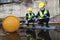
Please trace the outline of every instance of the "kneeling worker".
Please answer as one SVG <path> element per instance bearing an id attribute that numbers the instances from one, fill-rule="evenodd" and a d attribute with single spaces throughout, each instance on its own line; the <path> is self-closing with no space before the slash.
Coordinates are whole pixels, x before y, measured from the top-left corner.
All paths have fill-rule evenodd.
<path id="1" fill-rule="evenodd" d="M 45 26 L 48 27 L 49 27 L 48 22 L 49 24 L 50 15 L 49 10 L 45 9 L 45 5 L 44 2 L 40 2 L 39 7 L 40 11 L 39 9 L 38 13 L 36 17 L 38 18 L 39 23 L 41 26 L 42 28 L 44 25 L 45 22 Z M 41 30 L 38 35 L 40 37 L 45 40 L 51 40 L 49 33 L 49 31 L 47 30 L 43 31 L 45 30 Z"/>
<path id="2" fill-rule="evenodd" d="M 29 7 L 28 9 L 28 13 L 26 13 L 26 23 L 27 27 L 29 27 L 29 23 L 32 22 L 32 24 L 33 22 L 32 27 L 35 27 L 34 23 L 35 21 L 35 14 L 31 11 L 33 10 L 32 7 Z M 29 30 L 31 29 L 27 29 L 27 32 L 26 30 L 27 35 L 31 36 L 31 35 L 35 38 L 36 37 L 35 34 L 35 30 L 33 29 Z"/>
<path id="3" fill-rule="evenodd" d="M 38 13 L 36 17 L 38 18 L 39 24 L 41 24 L 41 27 L 45 26 L 44 25 L 45 22 L 47 28 L 48 27 L 49 27 L 48 23 L 50 18 L 50 14 L 48 10 L 44 8 L 46 7 L 45 6 L 44 2 L 41 2 L 39 5 L 40 11 L 39 9 Z"/>

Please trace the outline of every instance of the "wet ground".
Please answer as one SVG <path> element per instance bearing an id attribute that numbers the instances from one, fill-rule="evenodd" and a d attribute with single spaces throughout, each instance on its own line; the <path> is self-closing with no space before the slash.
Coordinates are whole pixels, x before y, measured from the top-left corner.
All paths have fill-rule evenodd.
<path id="1" fill-rule="evenodd" d="M 23 30 L 23 31 L 19 29 L 17 32 L 11 33 L 6 33 L 1 27 L 0 30 L 0 40 L 26 40 L 26 37 L 24 36 L 25 32 L 22 32 L 26 30 Z M 60 40 L 60 30 L 56 31 L 51 31 L 49 32 L 50 34 L 51 39 L 54 40 Z M 54 26 L 58 28 L 60 28 L 60 23 L 53 23 L 48 25 L 52 26 L 50 27 Z M 36 26 L 38 26 L 37 24 Z"/>

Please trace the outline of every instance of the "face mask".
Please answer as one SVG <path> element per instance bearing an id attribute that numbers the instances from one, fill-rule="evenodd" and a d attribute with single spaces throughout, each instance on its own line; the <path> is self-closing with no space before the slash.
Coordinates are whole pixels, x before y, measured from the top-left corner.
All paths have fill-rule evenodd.
<path id="1" fill-rule="evenodd" d="M 33 13 L 31 12 L 33 11 L 29 12 L 29 13 Z"/>
<path id="2" fill-rule="evenodd" d="M 41 8 L 42 12 L 45 8 Z"/>

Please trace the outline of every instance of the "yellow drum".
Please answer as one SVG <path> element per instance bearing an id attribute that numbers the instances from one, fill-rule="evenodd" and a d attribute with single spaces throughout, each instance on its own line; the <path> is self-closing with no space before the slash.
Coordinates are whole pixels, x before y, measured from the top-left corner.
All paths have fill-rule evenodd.
<path id="1" fill-rule="evenodd" d="M 6 32 L 14 32 L 19 29 L 20 25 L 20 22 L 18 18 L 14 16 L 8 16 L 3 20 L 2 24 L 3 28 Z"/>

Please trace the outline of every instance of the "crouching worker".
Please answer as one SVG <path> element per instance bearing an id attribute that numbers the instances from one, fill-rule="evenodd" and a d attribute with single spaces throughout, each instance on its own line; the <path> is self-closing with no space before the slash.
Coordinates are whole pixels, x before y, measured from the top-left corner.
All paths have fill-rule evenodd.
<path id="1" fill-rule="evenodd" d="M 32 24 L 33 22 L 32 27 L 35 27 L 34 23 L 35 21 L 35 14 L 31 11 L 33 10 L 32 7 L 29 7 L 28 9 L 28 13 L 26 13 L 26 23 L 27 27 L 29 27 L 29 23 L 32 22 Z M 35 29 L 27 29 L 26 34 L 27 34 L 29 38 L 26 40 L 33 40 L 33 37 L 35 39 L 36 37 L 35 33 Z"/>
<path id="2" fill-rule="evenodd" d="M 40 2 L 39 7 L 40 11 L 39 9 L 38 13 L 36 17 L 38 18 L 39 23 L 37 23 L 41 25 L 42 28 L 44 25 L 45 22 L 45 26 L 48 27 L 49 27 L 48 22 L 49 24 L 50 14 L 49 12 L 46 8 L 45 10 L 45 6 L 44 2 Z M 47 30 L 43 31 L 45 30 L 41 30 L 38 35 L 39 36 L 45 40 L 52 40 L 50 38 L 49 31 Z"/>
<path id="3" fill-rule="evenodd" d="M 49 24 L 50 14 L 49 12 L 46 8 L 45 10 L 45 6 L 44 2 L 42 2 L 39 4 L 39 7 L 40 11 L 39 9 L 38 13 L 36 17 L 38 18 L 39 24 L 41 24 L 41 27 L 45 26 L 44 25 L 45 22 L 46 27 L 49 27 L 48 22 Z"/>

